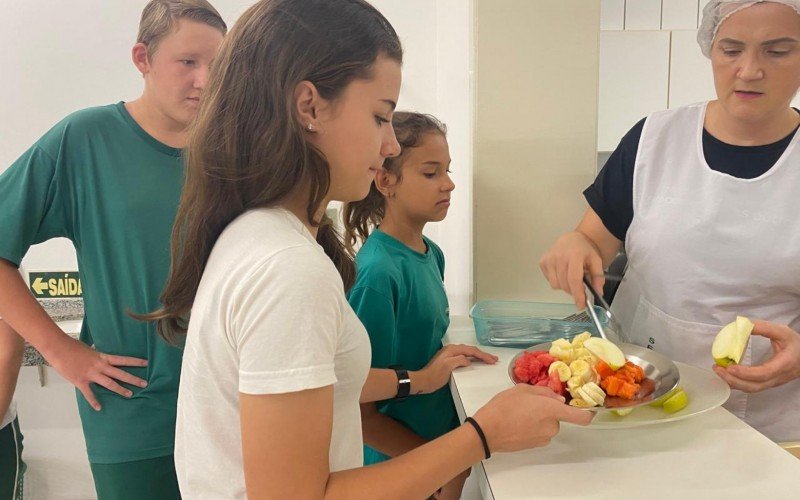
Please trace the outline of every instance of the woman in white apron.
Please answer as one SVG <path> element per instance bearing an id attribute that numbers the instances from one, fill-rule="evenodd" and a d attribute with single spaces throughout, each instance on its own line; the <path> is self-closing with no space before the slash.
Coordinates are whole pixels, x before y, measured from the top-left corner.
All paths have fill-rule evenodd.
<path id="1" fill-rule="evenodd" d="M 656 113 L 641 121 L 625 136 L 595 181 L 584 193 L 590 206 L 576 230 L 561 236 L 539 263 L 552 287 L 569 292 L 579 306 L 585 303 L 582 275 L 588 273 L 598 289 L 604 284 L 603 271 L 624 244 L 630 264 L 611 307 L 632 342 L 659 351 L 675 360 L 707 368 L 712 365 L 711 346 L 717 331 L 738 314 L 759 320 L 741 365 L 714 369 L 734 390 L 725 407 L 774 441 L 800 441 L 800 273 L 800 150 L 798 129 L 800 113 L 789 105 L 800 86 L 800 0 L 752 1 L 710 1 L 697 37 L 704 54 L 712 60 L 717 100 Z"/>

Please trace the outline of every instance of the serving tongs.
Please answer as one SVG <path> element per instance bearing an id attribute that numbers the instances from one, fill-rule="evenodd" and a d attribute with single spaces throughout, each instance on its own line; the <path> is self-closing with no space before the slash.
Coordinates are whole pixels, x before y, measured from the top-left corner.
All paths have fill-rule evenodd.
<path id="1" fill-rule="evenodd" d="M 603 339 L 616 343 L 626 342 L 620 324 L 610 310 L 610 306 L 603 297 L 593 286 L 587 276 L 583 276 L 583 283 L 589 291 L 592 298 L 588 295 L 586 297 L 587 310 L 592 321 L 598 332 Z M 593 305 L 599 304 L 608 321 L 606 327 L 604 328 Z M 605 330 L 610 330 L 615 338 L 610 338 Z"/>

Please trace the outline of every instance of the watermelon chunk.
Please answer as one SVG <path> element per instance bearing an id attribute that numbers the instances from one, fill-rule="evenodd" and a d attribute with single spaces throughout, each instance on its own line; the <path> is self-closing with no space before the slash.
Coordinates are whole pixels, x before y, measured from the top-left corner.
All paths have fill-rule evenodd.
<path id="1" fill-rule="evenodd" d="M 548 382 L 547 386 L 557 394 L 563 395 L 564 389 L 564 384 L 560 380 L 557 372 L 555 371 L 548 376 Z"/>

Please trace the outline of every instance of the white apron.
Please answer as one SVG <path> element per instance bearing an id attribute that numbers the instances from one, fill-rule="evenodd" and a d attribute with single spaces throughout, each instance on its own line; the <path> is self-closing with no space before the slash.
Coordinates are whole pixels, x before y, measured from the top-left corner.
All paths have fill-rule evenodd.
<path id="1" fill-rule="evenodd" d="M 702 151 L 702 134 L 706 103 L 702 103 L 654 114 L 646 120 L 639 145 L 633 179 L 633 220 L 624 242 L 630 265 L 611 307 L 631 341 L 679 361 L 708 369 L 712 367 L 711 344 L 721 326 L 734 320 L 737 314 L 791 326 L 797 332 L 800 328 L 800 150 L 797 133 L 782 156 L 770 170 L 756 179 L 740 179 L 709 169 Z M 753 395 L 735 391 L 724 407 L 774 441 L 800 441 L 800 379 Z M 753 335 L 741 364 L 754 365 L 763 363 L 772 356 L 770 341 L 763 337 Z"/>

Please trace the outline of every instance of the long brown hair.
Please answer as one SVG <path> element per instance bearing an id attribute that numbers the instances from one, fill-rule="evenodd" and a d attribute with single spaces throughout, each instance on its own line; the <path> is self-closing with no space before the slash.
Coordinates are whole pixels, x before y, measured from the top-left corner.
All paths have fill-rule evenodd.
<path id="1" fill-rule="evenodd" d="M 400 155 L 386 158 L 383 165 L 383 169 L 391 173 L 400 181 L 402 177 L 402 167 L 408 150 L 420 146 L 426 134 L 434 133 L 446 136 L 446 126 L 432 115 L 410 112 L 397 111 L 393 116 L 392 123 L 401 151 Z M 374 181 L 366 198 L 362 200 L 345 204 L 343 211 L 343 216 L 345 232 L 344 240 L 347 251 L 353 254 L 355 245 L 360 242 L 364 242 L 373 228 L 380 224 L 386 213 L 386 204 L 384 196 L 377 188 Z"/>
<path id="2" fill-rule="evenodd" d="M 322 97 L 329 100 L 336 99 L 351 81 L 371 78 L 373 65 L 380 54 L 402 63 L 402 49 L 398 36 L 386 18 L 364 0 L 262 0 L 251 7 L 240 17 L 223 43 L 212 70 L 196 120 L 190 134 L 186 155 L 186 180 L 172 236 L 171 272 L 161 298 L 163 308 L 143 318 L 158 321 L 157 330 L 167 341 L 174 342 L 187 330 L 188 315 L 211 250 L 224 228 L 239 215 L 250 209 L 275 206 L 303 181 L 311 187 L 307 210 L 309 220 L 319 225 L 317 240 L 340 272 L 347 290 L 355 281 L 354 263 L 328 218 L 314 222 L 330 182 L 329 166 L 323 155 L 307 141 L 296 113 L 293 95 L 295 87 L 304 80 L 313 83 Z"/>

